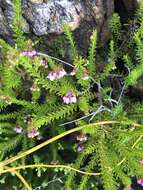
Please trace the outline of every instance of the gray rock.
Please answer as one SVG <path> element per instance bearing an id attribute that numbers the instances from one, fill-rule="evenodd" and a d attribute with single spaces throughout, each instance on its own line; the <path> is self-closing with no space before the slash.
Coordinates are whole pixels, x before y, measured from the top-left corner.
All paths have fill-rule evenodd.
<path id="1" fill-rule="evenodd" d="M 47 3 L 33 3 L 34 0 L 30 1 L 31 2 L 24 1 L 23 5 L 24 9 L 24 16 L 32 28 L 34 33 L 39 36 L 45 35 L 50 33 L 54 33 L 59 34 L 63 32 L 63 24 L 64 22 L 68 23 L 71 27 L 72 30 L 76 29 L 79 25 L 80 21 L 84 14 L 84 12 L 83 8 L 79 2 L 79 1 L 58 0 L 48 0 Z"/>
<path id="2" fill-rule="evenodd" d="M 9 26 L 11 26 L 12 20 L 14 14 L 13 13 L 13 4 L 11 0 L 0 0 L 0 5 L 3 10 L 3 13 L 6 19 Z"/>
<path id="3" fill-rule="evenodd" d="M 93 28 L 96 28 L 103 42 L 109 37 L 108 22 L 113 12 L 114 6 L 114 0 L 22 0 L 23 12 L 22 25 L 25 33 L 33 33 L 38 36 L 44 36 L 48 34 L 61 34 L 63 31 L 63 23 L 66 22 L 70 25 L 72 30 L 75 30 L 75 36 L 82 37 L 86 40 L 90 33 Z M 0 0 L 0 36 L 6 39 L 12 36 L 12 20 L 14 15 L 13 6 L 13 0 Z M 128 11 L 131 11 L 137 8 L 139 3 L 143 0 L 123 0 L 125 6 Z"/>
<path id="4" fill-rule="evenodd" d="M 11 34 L 9 24 L 8 26 L 7 21 L 4 14 L 3 15 L 3 11 L 1 7 L 0 8 L 0 37 L 3 38 L 4 38 L 4 39 L 9 41 L 11 37 Z"/>
<path id="5" fill-rule="evenodd" d="M 79 28 L 83 20 L 87 20 L 89 23 L 92 17 L 93 18 L 97 24 L 96 23 L 95 27 L 100 28 L 102 23 L 104 22 L 106 13 L 109 15 L 109 9 L 111 13 L 112 13 L 113 9 L 113 0 L 106 0 L 106 4 L 104 0 L 84 0 L 86 1 L 78 0 L 23 0 L 23 15 L 24 17 L 22 22 L 23 22 L 24 27 L 23 27 L 25 32 L 30 32 L 29 27 L 36 35 L 40 36 L 45 35 L 52 33 L 59 34 L 63 32 L 63 23 L 66 22 L 71 26 L 72 30 Z M 2 16 L 6 18 L 4 20 L 4 24 L 1 20 L 1 25 L 7 25 L 11 27 L 13 15 L 14 15 L 13 10 L 13 5 L 12 0 L 0 0 L 1 14 Z M 108 7 L 103 5 L 108 4 Z"/>
<path id="6" fill-rule="evenodd" d="M 0 0 L 0 5 L 1 11 L 0 15 L 3 15 L 4 21 L 2 21 L 4 22 L 0 21 L 1 29 L 5 28 L 5 24 L 7 27 L 7 31 L 12 38 L 12 25 L 14 14 L 13 1 L 11 0 Z M 23 31 L 26 33 L 30 32 L 29 31 L 29 25 L 25 19 L 23 17 L 21 22 L 22 22 Z M 2 34 L 6 35 L 5 33 Z"/>

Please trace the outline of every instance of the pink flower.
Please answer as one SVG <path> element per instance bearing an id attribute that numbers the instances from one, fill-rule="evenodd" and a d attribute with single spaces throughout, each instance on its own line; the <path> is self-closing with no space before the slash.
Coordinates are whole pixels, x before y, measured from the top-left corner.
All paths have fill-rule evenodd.
<path id="1" fill-rule="evenodd" d="M 129 185 L 125 187 L 124 188 L 123 190 L 131 190 L 131 185 Z"/>
<path id="2" fill-rule="evenodd" d="M 143 164 L 143 160 L 141 160 L 139 161 L 142 166 Z"/>
<path id="3" fill-rule="evenodd" d="M 65 76 L 66 75 L 66 71 L 63 69 L 59 70 L 56 72 L 56 74 L 58 79 L 59 79 Z"/>
<path id="4" fill-rule="evenodd" d="M 137 184 L 139 184 L 139 185 L 143 186 L 143 178 L 139 179 L 137 179 Z"/>
<path id="5" fill-rule="evenodd" d="M 87 141 L 87 136 L 85 134 L 81 134 L 77 136 L 76 139 L 77 141 L 84 142 L 82 141 Z"/>
<path id="6" fill-rule="evenodd" d="M 50 71 L 47 77 L 49 79 L 52 81 L 56 79 L 60 79 L 66 75 L 66 71 L 63 69 L 60 70 Z"/>
<path id="7" fill-rule="evenodd" d="M 77 98 L 76 97 L 72 92 L 68 92 L 63 98 L 63 102 L 67 104 L 72 103 L 76 103 L 77 102 Z"/>
<path id="8" fill-rule="evenodd" d="M 29 138 L 33 138 L 40 135 L 39 131 L 36 130 L 38 129 L 33 128 L 33 129 L 27 132 L 28 139 Z"/>
<path id="9" fill-rule="evenodd" d="M 43 58 L 40 62 L 40 63 L 43 67 L 48 68 L 47 61 L 44 59 Z"/>
<path id="10" fill-rule="evenodd" d="M 47 77 L 48 79 L 52 81 L 56 79 L 57 75 L 55 72 L 51 71 L 50 71 Z"/>
<path id="11" fill-rule="evenodd" d="M 70 99 L 66 96 L 64 96 L 63 99 L 64 103 L 69 104 L 70 103 Z"/>
<path id="12" fill-rule="evenodd" d="M 22 127 L 18 126 L 14 128 L 14 131 L 17 133 L 21 133 L 23 129 Z"/>
<path id="13" fill-rule="evenodd" d="M 24 56 L 31 57 L 31 58 L 35 56 L 36 55 L 36 51 L 34 50 L 30 51 L 23 51 L 22 54 Z"/>

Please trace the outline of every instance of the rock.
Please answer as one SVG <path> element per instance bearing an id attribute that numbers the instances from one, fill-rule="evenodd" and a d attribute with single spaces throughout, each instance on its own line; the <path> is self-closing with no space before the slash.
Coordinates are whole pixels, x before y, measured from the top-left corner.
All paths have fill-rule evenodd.
<path id="1" fill-rule="evenodd" d="M 93 28 L 97 29 L 99 33 L 100 38 L 102 42 L 107 40 L 109 37 L 108 22 L 113 12 L 114 8 L 114 0 L 72 0 L 22 0 L 23 12 L 22 25 L 25 33 L 31 33 L 33 36 L 33 33 L 38 36 L 44 36 L 49 34 L 53 34 L 60 35 L 63 31 L 63 23 L 66 22 L 71 26 L 71 29 L 75 31 L 75 36 L 84 39 L 86 43 L 87 39 L 90 35 Z M 14 15 L 13 8 L 13 0 L 0 0 L 0 36 L 6 39 L 12 36 L 12 20 Z M 129 12 L 135 10 L 138 6 L 141 0 L 121 0 L 121 1 Z M 119 0 L 115 0 L 115 4 L 120 1 Z"/>
<path id="2" fill-rule="evenodd" d="M 1 25 L 0 30 L 0 35 L 4 36 L 4 39 L 8 39 L 9 38 L 11 42 L 12 40 L 12 33 L 13 35 L 12 29 L 12 25 L 14 13 L 13 5 L 12 0 L 0 0 L 0 18 L 1 16 L 2 20 L 0 20 L 0 27 Z M 23 31 L 26 33 L 30 32 L 29 31 L 29 25 L 25 19 L 23 17 L 22 19 L 22 23 Z"/>
<path id="3" fill-rule="evenodd" d="M 45 1 L 41 0 L 28 0 L 31 2 L 36 4 L 36 3 L 40 4 L 38 3 L 43 3 Z"/>
<path id="4" fill-rule="evenodd" d="M 46 36 L 50 34 L 58 35 L 63 33 L 63 23 L 65 22 L 69 24 L 74 32 L 76 39 L 79 43 L 79 47 L 80 46 L 84 48 L 87 47 L 88 41 L 90 36 L 93 29 L 97 29 L 102 43 L 109 38 L 108 22 L 113 12 L 114 8 L 114 0 L 73 0 L 23 0 L 22 3 L 23 12 L 23 16 L 22 20 L 24 32 L 34 35 L 41 36 Z M 0 0 L 0 36 L 6 39 L 8 36 L 12 36 L 12 20 L 14 15 L 13 6 L 13 0 Z"/>
<path id="5" fill-rule="evenodd" d="M 142 1 L 143 0 L 119 0 L 121 1 L 117 0 L 114 0 L 115 12 L 117 12 L 120 16 L 122 24 L 123 23 L 127 23 L 127 21 L 130 20 L 128 19 L 132 17 Z"/>
<path id="6" fill-rule="evenodd" d="M 10 28 L 7 23 L 7 21 L 3 13 L 2 8 L 0 8 L 0 37 L 8 41 L 9 42 L 10 42 L 11 36 Z"/>
<path id="7" fill-rule="evenodd" d="M 114 10 L 114 1 L 112 0 L 97 0 L 93 1 L 85 0 L 84 2 L 83 0 L 83 5 L 85 12 L 84 11 L 84 16 L 80 24 L 80 27 L 75 30 L 75 35 L 78 45 L 82 51 L 85 56 L 87 52 L 87 47 L 89 46 L 89 42 L 92 31 L 95 29 L 98 31 L 99 41 L 99 46 L 103 46 L 107 41 L 110 38 L 109 23 L 110 20 Z"/>
<path id="8" fill-rule="evenodd" d="M 24 1 L 23 5 L 24 9 L 24 16 L 28 22 L 32 27 L 34 33 L 39 36 L 46 35 L 50 33 L 62 34 L 63 30 L 63 24 L 64 22 L 68 23 L 71 27 L 72 30 L 76 29 L 79 25 L 81 19 L 83 15 L 83 8 L 79 2 L 78 1 L 58 0 L 48 0 L 46 4 L 45 2 L 39 3 L 34 3 L 35 0 L 29 1 L 31 2 Z"/>
<path id="9" fill-rule="evenodd" d="M 103 0 L 87 0 L 83 1 L 79 0 L 23 0 L 23 15 L 24 31 L 28 33 L 31 29 L 34 33 L 34 34 L 40 36 L 50 34 L 48 33 L 61 34 L 63 31 L 63 23 L 66 22 L 71 26 L 72 30 L 74 30 L 78 28 L 80 28 L 80 23 L 82 26 L 85 21 L 90 25 L 92 22 L 93 27 L 97 27 L 98 31 L 106 19 L 107 20 L 110 15 L 112 14 L 113 10 L 113 0 L 106 0 L 106 2 Z M 13 15 L 14 15 L 13 10 L 13 5 L 12 0 L 0 0 L 1 14 L 4 18 L 4 22 L 3 25 L 1 20 L 1 25 L 6 26 L 7 30 L 6 30 L 8 33 L 8 27 L 11 27 Z"/>

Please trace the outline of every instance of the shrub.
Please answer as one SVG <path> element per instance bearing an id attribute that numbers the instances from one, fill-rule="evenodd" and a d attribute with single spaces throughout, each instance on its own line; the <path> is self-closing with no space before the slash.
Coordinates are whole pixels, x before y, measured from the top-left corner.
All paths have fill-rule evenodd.
<path id="1" fill-rule="evenodd" d="M 68 25 L 64 24 L 65 35 L 68 42 L 72 59 L 71 63 L 67 62 L 55 57 L 36 51 L 32 45 L 31 41 L 26 39 L 21 29 L 20 23 L 21 15 L 21 3 L 17 0 L 15 3 L 15 15 L 13 27 L 15 34 L 15 47 L 11 46 L 4 41 L 0 39 L 0 46 L 2 50 L 3 59 L 0 68 L 0 130 L 1 174 L 8 172 L 13 173 L 18 176 L 25 186 L 14 181 L 9 183 L 9 188 L 18 189 L 31 189 L 30 185 L 36 189 L 52 189 L 56 190 L 65 186 L 65 189 L 71 190 L 98 189 L 102 185 L 105 190 L 116 190 L 121 186 L 130 187 L 132 177 L 136 177 L 138 184 L 143 185 L 142 181 L 143 173 L 142 166 L 143 152 L 142 142 L 143 132 L 142 118 L 143 110 L 142 100 L 134 100 L 128 95 L 129 89 L 136 90 L 134 85 L 139 84 L 139 90 L 142 95 L 141 80 L 143 72 L 143 45 L 142 41 L 143 31 L 143 19 L 142 6 L 138 11 L 133 21 L 134 25 L 131 24 L 127 32 L 128 40 L 123 38 L 124 32 L 117 14 L 114 15 L 110 26 L 113 33 L 113 37 L 108 46 L 105 56 L 98 52 L 97 41 L 97 32 L 93 31 L 90 42 L 89 53 L 88 58 L 83 58 L 78 52 L 72 34 Z M 25 177 L 27 181 L 17 172 L 17 169 L 38 168 L 29 174 L 25 169 L 22 173 Z M 1 176 L 1 183 L 5 183 L 10 179 L 9 175 Z M 51 172 L 46 168 L 56 168 Z M 71 139 L 67 139 L 65 136 L 70 134 Z M 54 141 L 61 139 L 58 143 Z M 75 136 L 71 135 L 75 131 Z M 37 182 L 37 177 L 41 178 Z M 40 149 L 38 153 L 34 152 Z M 48 148 L 44 147 L 49 144 Z"/>

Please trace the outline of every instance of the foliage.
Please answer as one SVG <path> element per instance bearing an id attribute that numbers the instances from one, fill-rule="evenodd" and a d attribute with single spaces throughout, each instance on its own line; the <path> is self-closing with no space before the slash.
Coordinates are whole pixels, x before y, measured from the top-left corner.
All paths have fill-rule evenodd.
<path id="1" fill-rule="evenodd" d="M 141 161 L 143 158 L 143 148 L 142 144 L 143 140 L 143 119 L 142 121 L 143 107 L 142 102 L 137 97 L 136 102 L 129 94 L 131 88 L 133 92 L 138 85 L 141 95 L 142 93 L 143 57 L 143 17 L 142 6 L 137 12 L 135 19 L 136 29 L 132 31 L 131 37 L 126 45 L 122 40 L 122 36 L 126 32 L 122 30 L 122 26 L 120 22 L 120 18 L 116 13 L 113 17 L 110 25 L 113 35 L 108 47 L 106 61 L 102 56 L 97 53 L 98 45 L 97 41 L 98 37 L 97 32 L 94 30 L 91 37 L 88 56 L 82 57 L 78 52 L 76 43 L 68 25 L 64 23 L 64 29 L 70 52 L 72 63 L 67 62 L 51 56 L 37 52 L 32 45 L 32 42 L 25 37 L 22 31 L 20 22 L 21 18 L 21 1 L 15 0 L 15 16 L 13 24 L 13 28 L 15 33 L 15 47 L 11 46 L 1 39 L 0 44 L 3 56 L 3 60 L 0 66 L 0 139 L 0 165 L 1 173 L 4 173 L 8 165 L 13 168 L 20 166 L 24 168 L 24 165 L 33 164 L 38 167 L 33 171 L 22 170 L 22 174 L 33 189 L 71 189 L 85 190 L 100 189 L 101 185 L 106 190 L 115 190 L 124 187 L 130 186 L 132 182 L 132 177 L 139 179 L 143 178 L 143 173 Z M 10 175 L 1 176 L 0 182 L 6 184 L 8 181 L 9 189 L 25 189 L 22 183 L 17 184 L 16 180 L 9 182 Z M 47 167 L 55 167 L 55 169 L 49 171 Z M 62 137 L 63 139 L 56 142 L 54 141 Z M 48 142 L 52 142 L 48 147 L 42 148 L 50 143 Z M 9 173 L 16 172 L 12 169 Z M 49 138 L 56 136 L 53 140 Z M 39 166 L 42 162 L 43 167 Z M 122 49 L 119 43 L 122 43 Z M 35 153 L 36 149 L 40 151 Z M 63 136 L 69 135 L 68 138 Z M 71 133 L 75 132 L 75 136 Z M 29 155 L 33 152 L 33 156 Z M 84 175 L 80 175 L 83 171 Z"/>

